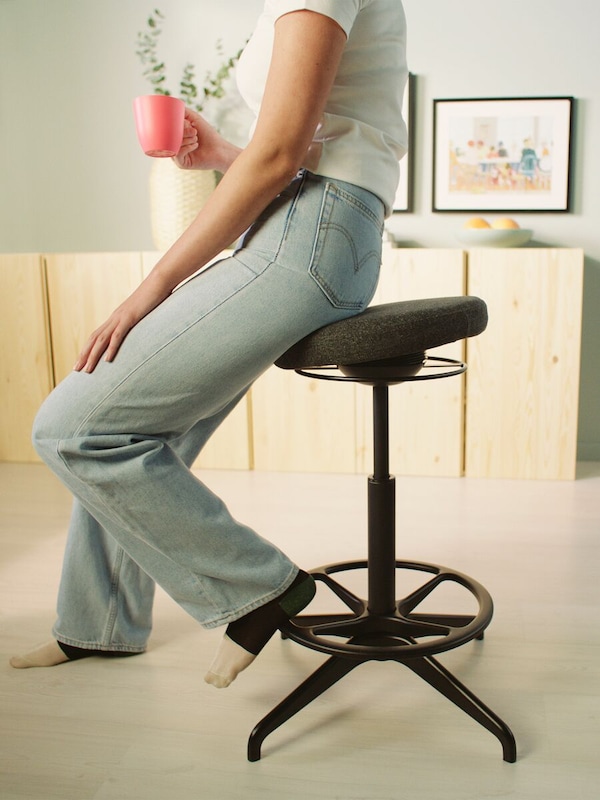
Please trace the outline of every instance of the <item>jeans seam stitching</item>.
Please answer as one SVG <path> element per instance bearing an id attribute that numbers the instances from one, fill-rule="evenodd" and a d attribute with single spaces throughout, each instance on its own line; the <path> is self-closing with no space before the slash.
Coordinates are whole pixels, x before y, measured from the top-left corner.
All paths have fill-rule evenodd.
<path id="1" fill-rule="evenodd" d="M 328 182 L 326 188 L 330 190 L 346 202 L 355 207 L 363 216 L 371 221 L 379 232 L 383 232 L 383 226 L 379 219 L 365 203 L 333 182 Z"/>
<path id="2" fill-rule="evenodd" d="M 111 580 L 109 600 L 109 611 L 105 631 L 105 640 L 107 644 L 111 641 L 118 614 L 118 601 L 120 585 L 120 574 L 124 552 L 123 548 L 119 545 L 117 555 L 115 559 L 111 573 Z"/>
<path id="3" fill-rule="evenodd" d="M 293 214 L 295 210 L 301 193 L 307 179 L 307 172 L 304 172 L 301 178 L 296 192 L 288 210 L 285 221 L 283 230 L 273 261 L 275 263 L 278 259 L 282 248 L 287 241 L 287 237 Z"/>

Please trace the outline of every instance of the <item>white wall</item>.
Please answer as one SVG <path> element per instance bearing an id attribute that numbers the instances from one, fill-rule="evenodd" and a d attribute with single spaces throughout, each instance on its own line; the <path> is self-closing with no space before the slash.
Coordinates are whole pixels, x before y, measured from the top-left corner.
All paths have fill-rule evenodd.
<path id="1" fill-rule="evenodd" d="M 131 98 L 147 91 L 135 53 L 135 38 L 148 13 L 157 5 L 167 17 L 162 48 L 170 73 L 176 77 L 185 60 L 196 62 L 199 73 L 216 65 L 214 43 L 222 37 L 227 52 L 234 52 L 245 40 L 262 5 L 261 0 L 0 0 L 0 252 L 151 249 L 147 191 L 149 161 L 140 153 L 132 126 Z M 455 232 L 467 215 L 431 213 L 432 98 L 572 95 L 577 98 L 575 137 L 573 213 L 512 215 L 535 231 L 535 242 L 551 245 L 584 247 L 586 258 L 579 448 L 580 457 L 600 460 L 600 359 L 595 348 L 600 339 L 600 239 L 597 232 L 600 215 L 600 147 L 600 49 L 596 43 L 600 22 L 600 5 L 589 0 L 457 0 L 403 0 L 409 24 L 409 66 L 418 77 L 415 156 L 415 213 L 398 215 L 388 224 L 404 239 L 419 246 L 457 246 Z M 234 132 L 241 138 L 246 123 L 243 118 Z"/>
<path id="2" fill-rule="evenodd" d="M 151 249 L 147 184 L 150 162 L 142 153 L 135 137 L 131 103 L 134 96 L 152 91 L 142 76 L 142 68 L 135 54 L 136 35 L 155 6 L 167 17 L 160 52 L 164 54 L 174 90 L 185 61 L 196 63 L 199 77 L 221 62 L 214 47 L 220 37 L 228 54 L 236 52 L 249 37 L 262 0 L 238 0 L 234 2 L 201 0 L 0 0 L 0 240 L 0 252 L 34 251 L 123 250 Z"/>

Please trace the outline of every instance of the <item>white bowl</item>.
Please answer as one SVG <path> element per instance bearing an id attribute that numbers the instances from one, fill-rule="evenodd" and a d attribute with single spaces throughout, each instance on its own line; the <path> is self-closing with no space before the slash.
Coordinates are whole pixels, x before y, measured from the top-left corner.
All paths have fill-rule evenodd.
<path id="1" fill-rule="evenodd" d="M 472 247 L 518 247 L 525 244 L 532 238 L 533 230 L 529 229 L 503 229 L 485 228 L 477 229 L 462 229 L 457 233 L 457 237 L 462 243 Z"/>

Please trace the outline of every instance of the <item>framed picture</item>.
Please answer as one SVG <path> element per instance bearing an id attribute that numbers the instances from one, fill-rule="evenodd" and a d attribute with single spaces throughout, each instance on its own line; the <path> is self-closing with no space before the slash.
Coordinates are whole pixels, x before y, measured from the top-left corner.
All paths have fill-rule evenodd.
<path id="1" fill-rule="evenodd" d="M 571 97 L 550 98 L 478 99 L 434 100 L 433 175 L 433 211 L 506 211 L 567 212 L 570 207 L 570 179 L 573 102 Z"/>
<path id="2" fill-rule="evenodd" d="M 408 151 L 400 162 L 400 179 L 393 206 L 393 212 L 411 212 L 413 208 L 413 186 L 414 164 L 413 151 L 414 137 L 413 133 L 415 116 L 414 114 L 416 78 L 414 74 L 409 73 L 403 99 L 402 114 L 407 127 L 408 135 Z"/>

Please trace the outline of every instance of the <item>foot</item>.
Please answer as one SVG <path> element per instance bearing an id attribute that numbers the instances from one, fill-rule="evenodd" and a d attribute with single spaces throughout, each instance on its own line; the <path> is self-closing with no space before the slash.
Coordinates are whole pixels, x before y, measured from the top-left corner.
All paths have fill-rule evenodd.
<path id="1" fill-rule="evenodd" d="M 215 658 L 205 677 L 206 682 L 218 688 L 225 688 L 230 685 L 237 675 L 251 664 L 269 640 L 283 623 L 303 610 L 313 598 L 316 590 L 314 579 L 305 572 L 300 571 L 291 585 L 283 594 L 232 623 L 228 627 Z"/>
<path id="2" fill-rule="evenodd" d="M 256 654 L 251 653 L 233 641 L 225 632 L 216 655 L 205 677 L 205 682 L 212 685 L 216 688 L 227 688 L 237 676 L 241 672 L 249 666 L 256 659 Z"/>
<path id="3" fill-rule="evenodd" d="M 120 651 L 109 651 L 94 649 L 80 648 L 53 640 L 24 655 L 11 657 L 9 664 L 13 667 L 19 669 L 23 669 L 35 667 L 52 667 L 69 661 L 73 661 L 93 656 L 106 657 L 127 657 L 139 654 L 138 652 Z"/>
<path id="4" fill-rule="evenodd" d="M 12 667 L 19 669 L 23 669 L 37 667 L 49 667 L 64 663 L 70 660 L 69 658 L 61 648 L 56 640 L 51 641 L 38 647 L 26 654 L 12 657 L 9 662 Z"/>

